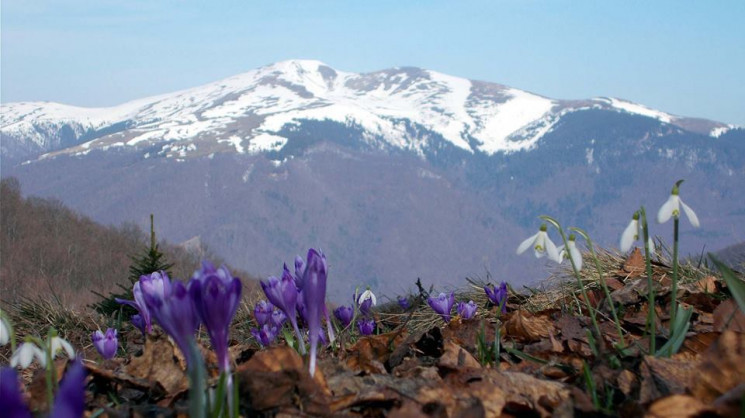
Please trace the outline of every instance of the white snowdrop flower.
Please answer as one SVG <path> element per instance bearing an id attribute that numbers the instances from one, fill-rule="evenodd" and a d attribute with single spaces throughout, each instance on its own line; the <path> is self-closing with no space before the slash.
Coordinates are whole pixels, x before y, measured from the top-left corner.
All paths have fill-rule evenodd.
<path id="1" fill-rule="evenodd" d="M 548 238 L 547 227 L 544 223 L 540 228 L 539 232 L 523 241 L 517 249 L 517 255 L 521 254 L 531 247 L 533 247 L 535 255 L 538 259 L 548 254 L 548 258 L 552 260 L 561 263 L 556 245 Z"/>
<path id="2" fill-rule="evenodd" d="M 50 345 L 51 354 L 52 358 L 55 358 L 58 352 L 64 350 L 70 359 L 75 359 L 75 352 L 73 348 L 69 342 L 62 338 L 58 336 L 54 336 L 51 340 Z"/>
<path id="3" fill-rule="evenodd" d="M 574 261 L 578 271 L 581 270 L 583 262 L 581 252 L 577 249 L 574 235 L 570 235 L 568 241 L 567 247 Z M 558 257 L 558 263 L 562 264 L 565 258 L 568 258 L 567 254 L 567 250 L 564 245 L 562 245 L 557 247 Z"/>
<path id="4" fill-rule="evenodd" d="M 371 299 L 372 306 L 376 306 L 376 297 L 371 290 L 367 289 L 359 296 L 358 301 L 358 305 L 362 305 L 367 299 Z"/>
<path id="5" fill-rule="evenodd" d="M 576 246 L 575 237 L 574 235 L 570 235 L 568 240 L 567 247 L 570 254 L 574 262 L 575 267 L 579 272 L 582 268 L 583 262 L 581 253 Z"/>
<path id="6" fill-rule="evenodd" d="M 4 319 L 1 315 L 0 318 L 0 346 L 3 346 L 7 344 L 10 340 L 10 327 L 6 322 L 5 317 Z"/>
<path id="7" fill-rule="evenodd" d="M 46 358 L 44 352 L 33 343 L 31 342 L 26 342 L 21 344 L 11 358 L 10 363 L 11 367 L 21 366 L 24 369 L 28 368 L 32 362 L 34 357 L 36 357 L 41 366 L 45 368 L 46 362 Z"/>
<path id="8" fill-rule="evenodd" d="M 666 222 L 672 217 L 679 218 L 681 206 L 692 226 L 699 227 L 700 225 L 698 218 L 694 211 L 679 198 L 679 186 L 682 181 L 679 181 L 673 188 L 670 196 L 660 209 L 657 216 L 657 222 L 662 223 Z"/>
<path id="9" fill-rule="evenodd" d="M 629 224 L 623 232 L 621 236 L 620 247 L 621 252 L 627 252 L 635 241 L 639 240 L 643 233 L 639 219 L 639 213 L 635 212 Z M 648 243 L 651 252 L 654 252 L 655 247 L 652 238 L 649 236 Z"/>

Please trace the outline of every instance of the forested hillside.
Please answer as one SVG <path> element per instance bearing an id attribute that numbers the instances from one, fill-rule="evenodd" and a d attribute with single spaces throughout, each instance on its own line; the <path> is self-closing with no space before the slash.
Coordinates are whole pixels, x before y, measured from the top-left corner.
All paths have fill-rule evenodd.
<path id="1" fill-rule="evenodd" d="M 92 291 L 104 294 L 117 289 L 117 284 L 128 285 L 129 268 L 133 256 L 140 254 L 147 248 L 148 236 L 139 226 L 130 223 L 119 226 L 103 226 L 67 208 L 59 200 L 22 196 L 19 182 L 14 178 L 4 178 L 0 184 L 0 302 L 13 303 L 22 298 L 50 298 L 67 306 L 80 308 L 99 299 Z M 199 265 L 201 258 L 206 257 L 218 265 L 222 261 L 207 250 L 198 251 L 190 250 L 161 241 L 160 248 L 166 255 L 167 260 L 175 264 L 172 270 L 173 276 L 183 279 L 189 277 Z M 247 280 L 247 274 L 233 270 L 233 274 Z"/>

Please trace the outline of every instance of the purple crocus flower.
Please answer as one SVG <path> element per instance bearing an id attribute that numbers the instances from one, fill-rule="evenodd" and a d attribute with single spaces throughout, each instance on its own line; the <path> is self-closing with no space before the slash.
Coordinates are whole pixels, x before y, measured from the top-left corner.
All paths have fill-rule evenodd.
<path id="1" fill-rule="evenodd" d="M 269 324 L 265 324 L 260 328 L 255 328 L 251 329 L 251 333 L 258 342 L 264 347 L 270 346 L 274 341 L 278 334 L 278 328 Z"/>
<path id="2" fill-rule="evenodd" d="M 195 310 L 187 288 L 183 283 L 176 281 L 164 288 L 162 295 L 156 292 L 150 293 L 146 290 L 147 286 L 143 286 L 143 292 L 148 309 L 168 335 L 172 337 L 189 363 L 190 351 L 190 344 L 199 325 L 199 317 Z M 139 280 L 143 281 L 144 276 Z M 190 284 L 196 282 L 192 280 Z"/>
<path id="3" fill-rule="evenodd" d="M 443 320 L 447 323 L 449 323 L 451 318 L 451 311 L 455 301 L 454 298 L 454 291 L 449 296 L 444 293 L 440 293 L 436 298 L 430 297 L 428 299 L 428 303 L 432 308 L 436 312 L 442 316 Z"/>
<path id="4" fill-rule="evenodd" d="M 462 319 L 467 320 L 472 319 L 475 314 L 477 309 L 477 305 L 471 300 L 467 303 L 462 301 L 457 304 L 456 310 L 458 314 Z"/>
<path id="5" fill-rule="evenodd" d="M 493 286 L 490 290 L 489 286 L 485 286 L 484 289 L 490 301 L 495 305 L 501 308 L 501 313 L 506 313 L 506 304 L 508 297 L 508 291 L 506 282 L 501 282 L 499 287 Z"/>
<path id="6" fill-rule="evenodd" d="M 139 330 L 140 330 L 143 336 L 147 335 L 146 334 L 146 326 L 145 322 L 140 314 L 136 314 L 131 316 L 130 320 L 133 326 Z"/>
<path id="7" fill-rule="evenodd" d="M 270 320 L 271 324 L 279 329 L 280 328 L 281 328 L 287 319 L 287 316 L 282 311 L 278 309 L 274 309 L 272 312 Z"/>
<path id="8" fill-rule="evenodd" d="M 70 363 L 61 382 L 54 401 L 50 418 L 61 418 L 82 417 L 85 409 L 85 385 L 86 371 L 80 359 L 78 358 Z"/>
<path id="9" fill-rule="evenodd" d="M 305 264 L 303 259 L 299 256 L 300 255 L 296 256 L 294 264 L 295 268 L 295 275 L 294 277 L 297 289 L 302 289 L 302 280 L 305 269 Z"/>
<path id="10" fill-rule="evenodd" d="M 403 310 L 407 310 L 410 308 L 410 304 L 408 298 L 404 296 L 399 296 L 398 299 L 398 304 Z"/>
<path id="11" fill-rule="evenodd" d="M 260 282 L 263 290 L 268 300 L 275 306 L 283 311 L 291 323 L 298 339 L 301 354 L 305 355 L 305 348 L 303 342 L 303 338 L 297 324 L 297 314 L 296 309 L 298 296 L 298 292 L 293 278 L 289 273 L 285 264 L 282 279 L 279 279 L 273 276 Z"/>
<path id="12" fill-rule="evenodd" d="M 98 330 L 93 333 L 91 338 L 94 346 L 99 353 L 104 359 L 108 360 L 114 357 L 118 348 L 117 329 L 108 328 L 105 333 L 105 334 Z"/>
<path id="13" fill-rule="evenodd" d="M 334 315 L 341 323 L 345 328 L 348 327 L 352 320 L 354 315 L 354 311 L 352 307 L 343 305 L 338 307 L 334 311 Z"/>
<path id="14" fill-rule="evenodd" d="M 365 318 L 358 320 L 357 325 L 359 331 L 361 335 L 370 335 L 374 332 L 376 325 L 374 320 L 370 318 Z"/>
<path id="15" fill-rule="evenodd" d="M 218 359 L 218 363 L 221 371 L 228 371 L 230 367 L 230 360 L 228 350 L 228 341 L 230 324 L 234 316 L 241 298 L 242 284 L 239 278 L 233 277 L 225 266 L 215 269 L 211 263 L 204 261 L 201 269 L 195 273 L 189 287 L 189 292 L 196 312 L 199 318 L 205 325 Z"/>
<path id="16" fill-rule="evenodd" d="M 4 415 L 9 417 L 28 418 L 32 416 L 23 399 L 18 379 L 17 373 L 14 367 L 3 367 L 0 371 L 0 410 Z"/>
<path id="17" fill-rule="evenodd" d="M 315 373 L 317 348 L 320 332 L 321 334 L 321 317 L 324 313 L 325 300 L 326 294 L 327 266 L 325 256 L 321 253 L 312 248 L 308 250 L 307 262 L 302 281 L 302 291 L 304 296 L 305 308 L 309 332 L 310 352 L 310 365 L 309 369 L 312 377 Z"/>
<path id="18" fill-rule="evenodd" d="M 134 300 L 128 300 L 117 298 L 115 298 L 115 301 L 121 304 L 126 304 L 133 307 L 139 312 L 139 316 L 142 326 L 137 326 L 143 333 L 143 335 L 150 333 L 152 330 L 151 315 L 147 307 L 143 294 L 140 281 L 138 281 L 133 286 L 133 290 Z M 151 280 L 149 275 L 145 275 L 140 278 L 147 277 L 149 278 L 145 280 Z M 163 273 L 166 281 L 169 278 Z M 161 277 L 160 280 L 163 280 L 159 273 L 154 273 Z"/>
<path id="19" fill-rule="evenodd" d="M 274 310 L 274 306 L 269 302 L 263 300 L 258 302 L 255 306 L 254 311 L 254 316 L 257 322 L 260 327 L 267 323 L 271 318 L 272 314 Z"/>

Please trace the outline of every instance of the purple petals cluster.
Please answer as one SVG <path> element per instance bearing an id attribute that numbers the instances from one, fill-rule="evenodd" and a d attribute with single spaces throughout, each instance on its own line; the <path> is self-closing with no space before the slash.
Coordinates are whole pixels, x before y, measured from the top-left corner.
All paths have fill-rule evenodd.
<path id="1" fill-rule="evenodd" d="M 358 320 L 357 324 L 358 328 L 360 334 L 365 336 L 372 335 L 375 330 L 375 325 L 376 327 L 375 321 L 371 318 L 365 318 Z"/>
<path id="2" fill-rule="evenodd" d="M 301 354 L 305 354 L 305 350 L 300 331 L 297 324 L 297 310 L 298 290 L 295 284 L 295 280 L 285 265 L 283 269 L 282 279 L 279 279 L 273 276 L 261 281 L 262 289 L 270 303 L 282 310 L 292 325 L 298 338 Z"/>
<path id="3" fill-rule="evenodd" d="M 85 387 L 86 371 L 79 357 L 69 365 L 61 382 L 54 401 L 50 418 L 82 417 L 85 410 Z"/>
<path id="4" fill-rule="evenodd" d="M 474 317 L 477 310 L 477 305 L 471 300 L 467 303 L 462 301 L 457 304 L 456 310 L 458 314 L 462 319 L 467 320 L 471 319 Z"/>
<path id="5" fill-rule="evenodd" d="M 403 296 L 400 296 L 397 298 L 398 304 L 403 310 L 408 310 L 410 307 L 409 299 L 407 297 Z"/>
<path id="6" fill-rule="evenodd" d="M 428 303 L 432 309 L 440 315 L 446 323 L 449 323 L 451 318 L 451 311 L 454 304 L 455 303 L 454 292 L 451 292 L 449 296 L 444 293 L 440 293 L 437 297 L 428 297 Z"/>
<path id="7" fill-rule="evenodd" d="M 278 334 L 278 328 L 267 323 L 257 329 L 258 328 L 251 329 L 251 332 L 255 339 L 264 347 L 270 346 L 275 340 Z"/>
<path id="8" fill-rule="evenodd" d="M 253 313 L 255 318 L 257 322 L 260 327 L 267 323 L 271 318 L 274 311 L 274 307 L 271 303 L 264 300 L 261 300 L 255 305 Z"/>
<path id="9" fill-rule="evenodd" d="M 286 321 L 287 320 L 287 316 L 281 310 L 275 309 L 272 312 L 271 316 L 270 321 L 272 325 L 278 328 L 281 328 Z"/>
<path id="10" fill-rule="evenodd" d="M 310 351 L 310 373 L 312 377 L 315 371 L 317 347 L 321 332 L 321 319 L 322 315 L 326 316 L 325 304 L 327 273 L 327 265 L 325 256 L 314 249 L 310 249 L 307 255 L 306 264 L 301 283 L 304 300 L 305 310 L 309 333 Z"/>
<path id="11" fill-rule="evenodd" d="M 146 326 L 145 322 L 140 314 L 136 314 L 131 316 L 130 320 L 133 326 L 139 330 L 140 330 L 144 337 L 145 334 L 146 336 Z"/>
<path id="12" fill-rule="evenodd" d="M 233 277 L 225 266 L 215 269 L 211 263 L 204 261 L 201 270 L 196 272 L 189 286 L 189 291 L 197 316 L 205 325 L 218 359 L 219 366 L 222 371 L 229 371 L 230 361 L 228 351 L 228 339 L 230 324 L 237 309 L 241 298 L 242 284 L 239 278 Z"/>
<path id="13" fill-rule="evenodd" d="M 115 301 L 121 304 L 126 304 L 135 308 L 138 312 L 138 318 L 136 323 L 133 315 L 132 319 L 133 323 L 144 334 L 149 334 L 152 330 L 152 324 L 151 315 L 147 306 L 140 281 L 134 283 L 133 290 L 134 300 L 124 300 L 126 299 L 115 298 Z M 144 276 L 141 276 L 140 280 L 144 277 L 150 277 L 153 275 L 148 275 Z M 152 290 L 153 288 L 149 286 L 148 290 Z M 155 272 L 157 274 L 160 278 L 160 273 Z"/>
<path id="14" fill-rule="evenodd" d="M 143 291 L 148 308 L 161 327 L 174 340 L 189 363 L 190 344 L 199 325 L 199 318 L 194 308 L 187 286 L 177 281 L 171 283 L 163 272 L 165 286 L 162 295 L 155 291 L 151 293 L 145 290 L 147 286 L 143 286 Z M 147 276 L 142 276 L 139 283 L 142 283 Z M 153 287 L 159 285 L 154 280 Z"/>
<path id="15" fill-rule="evenodd" d="M 117 330 L 108 327 L 104 335 L 99 329 L 93 333 L 91 337 L 94 346 L 99 353 L 104 359 L 108 360 L 114 357 L 118 348 Z"/>
<path id="16" fill-rule="evenodd" d="M 5 367 L 0 370 L 0 411 L 6 416 L 23 418 L 32 416 L 24 401 L 22 396 L 17 373 L 14 367 Z"/>
<path id="17" fill-rule="evenodd" d="M 343 305 L 338 307 L 334 311 L 334 315 L 345 328 L 348 327 L 352 320 L 354 315 L 354 309 L 350 306 Z"/>
<path id="18" fill-rule="evenodd" d="M 506 304 L 508 297 L 508 290 L 506 282 L 501 282 L 499 286 L 492 286 L 491 289 L 487 286 L 483 287 L 490 301 L 495 305 L 501 308 L 501 313 L 506 313 Z"/>

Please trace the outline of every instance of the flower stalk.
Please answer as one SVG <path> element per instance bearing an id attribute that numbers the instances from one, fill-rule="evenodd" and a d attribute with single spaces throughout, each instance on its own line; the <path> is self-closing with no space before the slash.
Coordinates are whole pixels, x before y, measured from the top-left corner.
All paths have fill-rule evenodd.
<path id="1" fill-rule="evenodd" d="M 596 316 L 595 311 L 592 306 L 581 278 L 578 267 L 578 263 L 574 259 L 572 251 L 567 251 L 566 254 L 569 259 L 582 295 L 590 315 L 594 330 L 596 333 L 598 341 L 602 341 L 602 334 L 599 327 Z M 554 219 L 549 216 L 544 215 L 539 217 L 545 221 L 551 223 L 558 231 L 562 239 L 565 248 L 569 249 L 569 243 L 566 235 L 561 225 Z"/>
<path id="2" fill-rule="evenodd" d="M 640 213 L 644 238 L 645 258 L 645 263 L 647 276 L 648 296 L 648 307 L 647 328 L 649 332 L 649 354 L 655 353 L 656 343 L 655 345 L 656 331 L 655 302 L 655 295 L 651 264 L 651 257 L 649 243 L 649 230 L 644 206 L 641 206 Z"/>
<path id="3" fill-rule="evenodd" d="M 604 277 L 602 269 L 598 258 L 593 246 L 592 241 L 587 233 L 579 228 L 573 227 L 569 229 L 576 232 L 584 238 L 593 259 L 598 275 L 598 281 L 599 281 L 607 299 L 618 334 L 621 347 L 625 347 L 625 342 L 619 318 L 608 287 Z"/>

